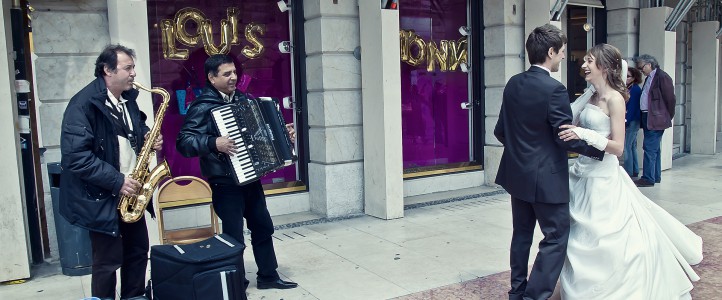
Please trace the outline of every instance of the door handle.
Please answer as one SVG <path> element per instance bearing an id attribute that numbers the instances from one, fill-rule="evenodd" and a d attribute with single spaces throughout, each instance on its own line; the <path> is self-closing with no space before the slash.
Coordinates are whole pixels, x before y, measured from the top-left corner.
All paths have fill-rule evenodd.
<path id="1" fill-rule="evenodd" d="M 472 103 L 470 102 L 462 102 L 461 105 L 461 109 L 463 109 L 467 110 L 471 109 L 472 105 Z"/>

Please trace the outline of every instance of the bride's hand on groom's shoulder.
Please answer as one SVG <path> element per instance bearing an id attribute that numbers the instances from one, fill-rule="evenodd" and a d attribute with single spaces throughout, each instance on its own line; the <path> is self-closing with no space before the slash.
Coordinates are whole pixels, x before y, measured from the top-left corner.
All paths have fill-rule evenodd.
<path id="1" fill-rule="evenodd" d="M 558 135 L 562 140 L 567 141 L 575 139 L 580 139 L 578 135 L 573 131 L 573 129 L 578 127 L 570 124 L 566 124 L 568 125 L 561 125 L 560 128 L 561 130 Z"/>

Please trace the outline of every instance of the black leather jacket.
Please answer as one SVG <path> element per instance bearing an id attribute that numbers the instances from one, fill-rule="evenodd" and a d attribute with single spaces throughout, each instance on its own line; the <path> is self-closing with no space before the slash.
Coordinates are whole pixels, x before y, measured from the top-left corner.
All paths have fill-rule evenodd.
<path id="1" fill-rule="evenodd" d="M 225 104 L 219 92 L 208 83 L 198 98 L 192 102 L 186 114 L 185 120 L 176 140 L 176 149 L 185 157 L 200 157 L 201 174 L 211 183 L 229 185 L 234 185 L 236 184 L 232 174 L 231 164 L 227 155 L 217 150 L 216 145 L 216 139 L 220 135 L 215 127 L 210 113 L 211 109 L 218 107 Z M 236 90 L 233 97 L 233 101 L 243 101 L 247 99 L 246 95 L 240 91 Z"/>

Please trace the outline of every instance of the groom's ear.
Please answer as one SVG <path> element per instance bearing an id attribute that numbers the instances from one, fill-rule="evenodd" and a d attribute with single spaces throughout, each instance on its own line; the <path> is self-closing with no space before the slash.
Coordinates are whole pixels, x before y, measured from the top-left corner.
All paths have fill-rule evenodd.
<path id="1" fill-rule="evenodd" d="M 550 47 L 547 54 L 548 58 L 551 58 L 557 53 L 555 52 L 553 47 Z"/>

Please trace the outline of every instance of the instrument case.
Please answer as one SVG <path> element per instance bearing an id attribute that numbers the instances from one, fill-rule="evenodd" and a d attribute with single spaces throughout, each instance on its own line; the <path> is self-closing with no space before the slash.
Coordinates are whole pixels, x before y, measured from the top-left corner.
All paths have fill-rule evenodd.
<path id="1" fill-rule="evenodd" d="M 215 300 L 233 300 L 246 299 L 244 284 L 245 273 L 242 255 L 245 246 L 226 234 L 221 234 L 196 243 L 185 245 L 157 245 L 151 247 L 150 264 L 153 299 L 160 300 L 192 299 Z"/>

